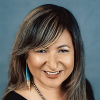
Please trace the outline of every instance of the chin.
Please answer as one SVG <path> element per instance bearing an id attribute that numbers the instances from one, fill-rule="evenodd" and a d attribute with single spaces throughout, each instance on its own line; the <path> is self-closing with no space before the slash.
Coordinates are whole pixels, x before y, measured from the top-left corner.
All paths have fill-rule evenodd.
<path id="1" fill-rule="evenodd" d="M 43 82 L 44 85 L 51 88 L 57 88 L 61 86 L 62 82 L 61 81 L 57 81 L 51 80 L 53 81 L 50 81 L 46 82 L 48 81 Z"/>

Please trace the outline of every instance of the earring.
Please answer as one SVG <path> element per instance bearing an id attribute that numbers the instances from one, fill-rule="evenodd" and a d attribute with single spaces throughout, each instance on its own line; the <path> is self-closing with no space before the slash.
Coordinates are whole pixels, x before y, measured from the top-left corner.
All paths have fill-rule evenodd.
<path id="1" fill-rule="evenodd" d="M 30 92 L 30 78 L 28 68 L 26 65 L 26 75 L 27 85 Z"/>

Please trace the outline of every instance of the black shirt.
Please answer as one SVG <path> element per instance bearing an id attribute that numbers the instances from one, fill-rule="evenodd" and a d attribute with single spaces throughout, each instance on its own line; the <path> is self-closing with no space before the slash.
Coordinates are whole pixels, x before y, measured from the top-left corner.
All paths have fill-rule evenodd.
<path id="1" fill-rule="evenodd" d="M 9 92 L 6 96 L 4 100 L 28 100 L 24 98 L 24 97 L 17 93 L 13 91 Z M 87 99 L 90 100 L 95 100 L 94 97 L 91 85 L 90 84 L 87 79 L 86 81 L 86 89 Z"/>
<path id="2" fill-rule="evenodd" d="M 24 98 L 24 97 L 17 93 L 13 91 L 12 91 L 8 93 L 4 100 L 28 100 Z"/>

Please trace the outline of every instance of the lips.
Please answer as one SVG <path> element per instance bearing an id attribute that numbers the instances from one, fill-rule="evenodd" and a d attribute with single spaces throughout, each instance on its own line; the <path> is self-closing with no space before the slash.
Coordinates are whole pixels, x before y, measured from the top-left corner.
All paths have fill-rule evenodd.
<path id="1" fill-rule="evenodd" d="M 61 71 L 52 72 L 46 71 L 44 72 L 50 75 L 55 75 L 59 73 Z"/>
<path id="2" fill-rule="evenodd" d="M 52 72 L 48 71 L 44 71 L 46 76 L 49 78 L 54 79 L 58 77 L 59 77 L 59 76 L 61 72 L 61 71 Z"/>

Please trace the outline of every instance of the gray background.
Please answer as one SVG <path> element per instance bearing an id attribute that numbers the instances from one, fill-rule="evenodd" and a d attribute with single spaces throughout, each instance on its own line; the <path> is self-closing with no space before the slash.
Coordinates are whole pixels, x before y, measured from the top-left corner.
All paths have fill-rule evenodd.
<path id="1" fill-rule="evenodd" d="M 92 88 L 94 92 L 95 100 L 100 100 L 100 0 L 0 0 L 0 97 L 1 97 L 6 87 L 8 80 L 8 68 L 10 56 L 10 54 L 12 47 L 14 41 L 15 35 L 20 25 L 27 14 L 34 8 L 40 5 L 49 3 L 54 4 L 56 4 L 64 7 L 68 9 L 73 13 L 77 20 L 79 24 L 81 31 L 84 43 L 85 48 L 86 68 L 86 78 L 88 79 L 92 86 Z"/>

